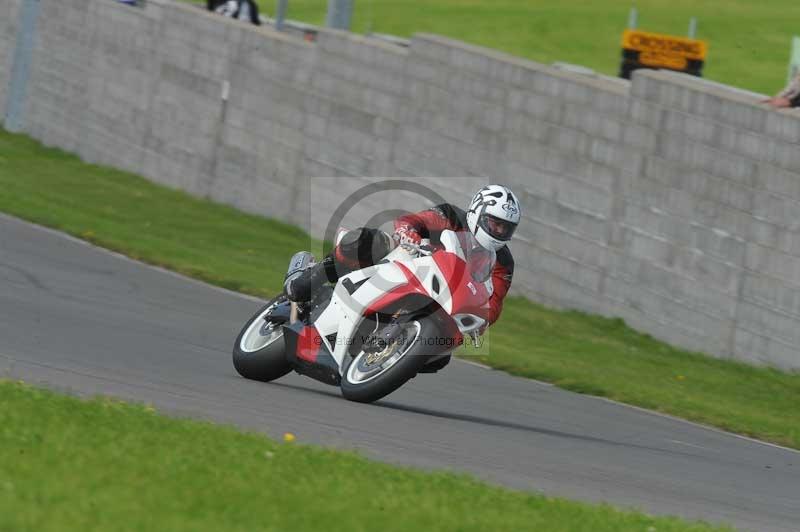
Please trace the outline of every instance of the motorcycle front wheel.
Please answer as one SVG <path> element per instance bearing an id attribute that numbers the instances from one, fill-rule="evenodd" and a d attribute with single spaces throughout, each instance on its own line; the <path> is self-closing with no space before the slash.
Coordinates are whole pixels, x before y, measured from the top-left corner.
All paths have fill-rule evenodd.
<path id="1" fill-rule="evenodd" d="M 373 402 L 395 391 L 418 373 L 429 359 L 434 348 L 430 345 L 431 340 L 435 341 L 440 336 L 438 328 L 430 319 L 421 318 L 404 323 L 402 333 L 382 351 L 378 353 L 366 353 L 363 348 L 358 348 L 344 372 L 340 386 L 343 397 L 352 401 L 366 403 Z"/>
<path id="2" fill-rule="evenodd" d="M 284 298 L 278 297 L 271 301 L 257 312 L 246 324 L 236 339 L 233 350 L 233 365 L 239 374 L 248 379 L 266 382 L 282 377 L 293 369 L 286 358 L 282 324 L 268 320 L 270 314 L 276 312 L 280 306 L 291 304 Z"/>

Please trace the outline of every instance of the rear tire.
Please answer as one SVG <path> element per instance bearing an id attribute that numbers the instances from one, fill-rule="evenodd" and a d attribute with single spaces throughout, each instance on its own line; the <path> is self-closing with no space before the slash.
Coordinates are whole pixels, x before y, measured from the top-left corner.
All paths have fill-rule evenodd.
<path id="1" fill-rule="evenodd" d="M 397 351 L 402 353 L 399 359 L 386 369 L 382 371 L 378 370 L 375 376 L 361 370 L 371 368 L 367 362 L 365 353 L 359 348 L 345 369 L 341 383 L 341 392 L 344 398 L 354 402 L 370 403 L 382 398 L 396 390 L 416 375 L 429 360 L 433 349 L 427 339 L 431 338 L 435 339 L 440 336 L 438 327 L 431 319 L 421 318 L 407 322 L 411 328 L 406 330 L 410 336 Z"/>
<path id="2" fill-rule="evenodd" d="M 264 382 L 268 382 L 282 377 L 291 371 L 292 367 L 286 357 L 282 325 L 269 323 L 265 318 L 277 305 L 289 304 L 284 298 L 278 297 L 271 301 L 257 312 L 245 325 L 237 337 L 233 350 L 233 364 L 238 373 L 245 378 Z"/>

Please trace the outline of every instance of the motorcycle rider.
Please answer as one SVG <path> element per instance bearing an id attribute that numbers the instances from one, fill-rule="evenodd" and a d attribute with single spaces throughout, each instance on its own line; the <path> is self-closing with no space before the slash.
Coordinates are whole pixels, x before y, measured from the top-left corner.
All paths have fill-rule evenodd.
<path id="1" fill-rule="evenodd" d="M 493 292 L 490 301 L 489 324 L 496 322 L 502 311 L 503 301 L 511 285 L 514 269 L 514 261 L 507 244 L 511 238 L 521 218 L 520 202 L 509 188 L 495 184 L 483 187 L 474 195 L 466 212 L 451 204 L 442 204 L 420 212 L 401 216 L 394 221 L 394 234 L 390 237 L 379 229 L 361 228 L 347 232 L 336 245 L 334 251 L 322 261 L 285 280 L 284 291 L 290 300 L 298 302 L 309 301 L 316 289 L 327 281 L 334 283 L 342 276 L 355 270 L 370 266 L 385 256 L 396 245 L 419 244 L 424 237 L 435 242 L 443 230 L 462 231 L 469 230 L 480 245 L 496 252 L 497 260 L 492 272 Z"/>

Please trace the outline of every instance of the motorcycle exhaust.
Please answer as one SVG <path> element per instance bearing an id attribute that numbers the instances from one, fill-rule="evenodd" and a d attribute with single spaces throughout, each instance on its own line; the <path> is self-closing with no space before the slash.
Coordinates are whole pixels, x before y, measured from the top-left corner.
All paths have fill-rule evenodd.
<path id="1" fill-rule="evenodd" d="M 301 275 L 304 270 L 314 264 L 315 260 L 313 254 L 307 251 L 301 251 L 292 256 L 290 260 L 288 269 L 285 278 L 285 283 L 290 282 Z"/>
<path id="2" fill-rule="evenodd" d="M 314 255 L 306 251 L 301 251 L 292 256 L 290 260 L 286 275 L 284 281 L 284 292 L 292 299 L 296 299 L 299 294 L 297 293 L 302 291 L 299 287 L 293 286 L 293 282 L 299 278 L 306 270 L 315 264 Z M 297 305 L 293 303 L 291 308 L 293 313 L 289 321 L 292 323 L 296 321 L 297 309 Z"/>
<path id="3" fill-rule="evenodd" d="M 285 277 L 284 284 L 285 290 L 289 288 L 292 282 L 296 279 L 308 268 L 314 264 L 314 258 L 313 254 L 307 251 L 302 251 L 295 254 L 290 260 L 288 269 Z M 290 309 L 290 316 L 289 320 L 290 324 L 294 324 L 298 318 L 298 306 L 296 302 L 292 302 Z"/>

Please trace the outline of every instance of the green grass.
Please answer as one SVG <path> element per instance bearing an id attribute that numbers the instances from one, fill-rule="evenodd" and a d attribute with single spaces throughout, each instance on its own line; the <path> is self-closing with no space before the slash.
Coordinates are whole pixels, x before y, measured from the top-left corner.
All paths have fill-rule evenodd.
<path id="1" fill-rule="evenodd" d="M 514 531 L 525 530 L 617 532 L 730 530 L 671 518 L 654 518 L 642 514 L 491 487 L 466 476 L 443 473 L 426 473 L 372 462 L 353 454 L 293 444 L 280 444 L 259 435 L 242 433 L 230 428 L 160 416 L 150 408 L 99 398 L 88 402 L 19 384 L 0 381 L 0 530 L 17 532 L 149 530 L 186 531 L 382 531 Z"/>
<path id="2" fill-rule="evenodd" d="M 722 428 L 734 432 L 800 449 L 800 374 L 783 372 L 772 368 L 761 368 L 681 350 L 630 329 L 621 319 L 608 319 L 579 312 L 558 312 L 516 297 L 507 303 L 502 317 L 492 332 L 489 356 L 477 357 L 487 364 L 513 374 L 543 380 L 573 391 L 601 396 Z"/>
<path id="3" fill-rule="evenodd" d="M 310 237 L 295 227 L 247 214 L 150 183 L 143 179 L 120 171 L 85 164 L 72 155 L 44 147 L 29 138 L 0 131 L 0 210 L 61 230 L 150 263 L 161 265 L 225 287 L 267 297 L 279 291 L 287 262 L 294 251 L 309 245 Z M 748 366 L 675 349 L 626 327 L 623 322 L 572 312 L 553 311 L 519 298 L 509 299 L 502 319 L 489 331 L 489 351 L 473 355 L 490 365 L 514 374 L 550 381 L 567 389 L 604 396 L 800 449 L 800 374 Z"/>
<path id="4" fill-rule="evenodd" d="M 296 247 L 308 247 L 311 238 L 297 227 L 245 214 L 229 207 L 194 198 L 182 192 L 155 185 L 140 177 L 107 168 L 86 165 L 77 158 L 62 151 L 44 148 L 26 137 L 10 135 L 0 128 L 0 210 L 67 232 L 86 240 L 152 264 L 164 266 L 223 287 L 268 297 L 280 287 L 292 252 Z"/>
<path id="5" fill-rule="evenodd" d="M 686 36 L 690 16 L 698 17 L 698 37 L 709 42 L 709 52 L 704 76 L 710 79 L 772 95 L 785 85 L 791 37 L 800 33 L 796 22 L 800 17 L 800 4 L 789 0 L 636 0 L 441 0 L 355 0 L 354 31 L 365 32 L 369 28 L 376 32 L 407 36 L 420 32 L 435 33 L 496 49 L 542 62 L 564 61 L 584 65 L 603 73 L 618 75 L 621 34 L 627 24 L 629 8 L 634 4 L 639 10 L 639 29 Z M 324 23 L 327 0 L 289 0 L 289 18 L 317 24 Z M 274 17 L 277 0 L 259 0 L 259 4 L 267 14 Z"/>

